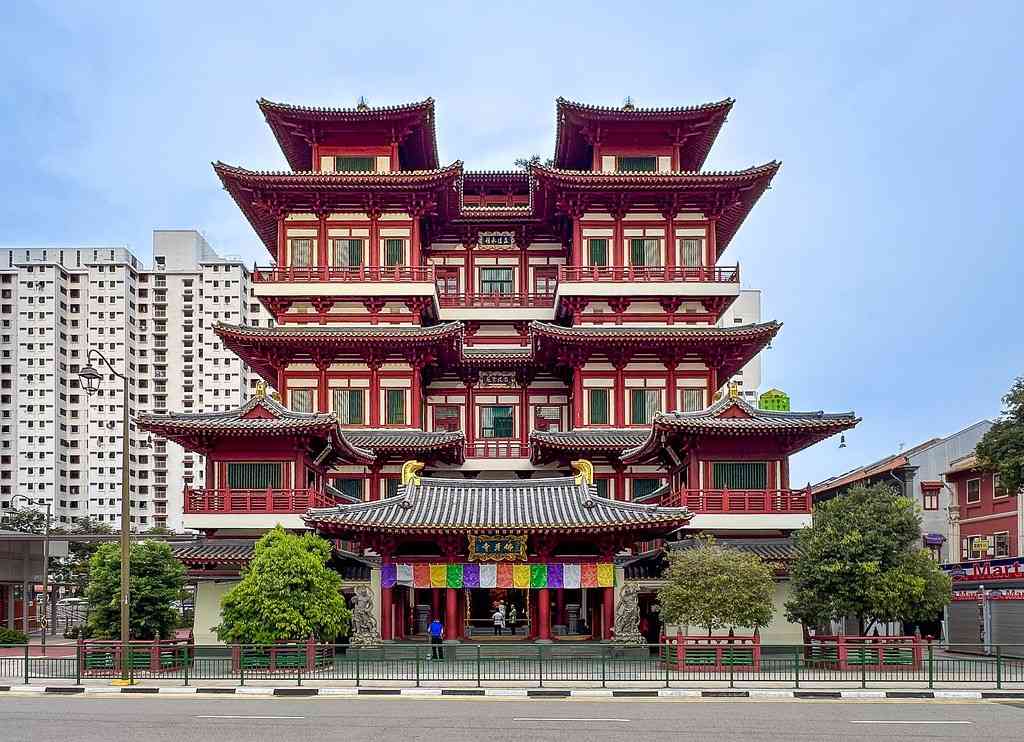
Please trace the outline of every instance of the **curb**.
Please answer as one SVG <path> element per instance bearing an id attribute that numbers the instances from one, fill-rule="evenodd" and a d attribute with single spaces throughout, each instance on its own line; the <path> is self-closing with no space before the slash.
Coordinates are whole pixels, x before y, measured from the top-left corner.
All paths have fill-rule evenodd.
<path id="1" fill-rule="evenodd" d="M 1024 700 L 1024 691 L 918 690 L 832 690 L 734 689 L 708 690 L 673 688 L 667 689 L 550 689 L 516 688 L 367 688 L 342 687 L 332 688 L 243 686 L 239 687 L 172 687 L 50 686 L 12 685 L 0 687 L 0 692 L 36 695 L 93 695 L 138 694 L 194 697 L 198 695 L 232 695 L 252 697 L 328 697 L 387 696 L 464 698 L 469 697 L 507 697 L 549 699 L 579 698 L 584 699 L 607 698 L 638 699 L 720 699 L 860 700 Z"/>

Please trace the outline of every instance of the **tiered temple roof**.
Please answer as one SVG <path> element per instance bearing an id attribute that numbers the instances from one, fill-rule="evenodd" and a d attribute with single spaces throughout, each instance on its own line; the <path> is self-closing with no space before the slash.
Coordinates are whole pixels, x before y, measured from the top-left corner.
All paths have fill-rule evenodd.
<path id="1" fill-rule="evenodd" d="M 562 461 L 567 462 L 572 458 L 586 458 L 618 460 L 624 450 L 632 449 L 642 445 L 649 435 L 649 430 L 645 428 L 577 428 L 572 430 L 562 431 L 535 431 L 530 435 L 532 461 L 536 464 L 543 464 Z"/>
<path id="2" fill-rule="evenodd" d="M 303 517 L 308 525 L 329 536 L 355 535 L 368 532 L 386 532 L 390 534 L 418 534 L 484 531 L 515 533 L 597 533 L 615 531 L 638 533 L 664 533 L 686 525 L 692 516 L 688 509 L 633 504 L 598 496 L 593 485 L 575 477 L 504 481 L 494 481 L 417 477 L 405 484 L 397 496 L 378 501 L 311 510 Z"/>

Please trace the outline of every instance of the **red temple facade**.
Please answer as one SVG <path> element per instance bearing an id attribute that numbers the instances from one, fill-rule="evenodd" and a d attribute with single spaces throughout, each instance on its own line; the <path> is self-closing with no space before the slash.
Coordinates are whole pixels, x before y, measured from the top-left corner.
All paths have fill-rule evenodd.
<path id="1" fill-rule="evenodd" d="M 398 639 L 421 630 L 423 614 L 445 614 L 450 637 L 468 634 L 497 598 L 519 607 L 533 637 L 576 633 L 609 638 L 617 585 L 616 555 L 686 530 L 778 539 L 810 521 L 810 492 L 790 487 L 789 455 L 857 423 L 853 414 L 769 412 L 752 407 L 725 388 L 727 380 L 776 336 L 779 322 L 719 327 L 719 319 L 740 292 L 740 268 L 721 259 L 733 237 L 780 167 L 777 161 L 731 173 L 700 170 L 733 101 L 677 109 L 602 108 L 558 100 L 555 159 L 518 172 L 473 172 L 438 162 L 433 100 L 419 103 L 383 108 L 306 108 L 261 100 L 259 105 L 293 170 L 265 173 L 216 162 L 214 169 L 270 254 L 271 263 L 254 271 L 256 294 L 276 318 L 273 328 L 215 324 L 219 339 L 261 375 L 270 387 L 233 412 L 141 417 L 138 425 L 206 456 L 205 478 L 185 490 L 185 526 L 217 538 L 251 538 L 275 524 L 316 530 L 378 560 L 381 637 Z M 476 542 L 513 551 L 493 561 L 472 550 Z M 421 462 L 427 476 L 403 474 L 404 463 Z M 214 543 L 204 565 L 219 575 Z"/>

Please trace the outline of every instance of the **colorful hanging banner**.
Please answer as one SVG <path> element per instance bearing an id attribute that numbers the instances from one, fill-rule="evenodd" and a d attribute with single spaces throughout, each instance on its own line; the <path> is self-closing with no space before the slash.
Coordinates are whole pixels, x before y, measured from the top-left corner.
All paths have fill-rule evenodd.
<path id="1" fill-rule="evenodd" d="M 613 563 L 594 563 L 578 564 L 556 563 L 472 563 L 427 564 L 423 563 L 407 564 L 386 563 L 381 565 L 381 586 L 386 589 L 401 585 L 419 588 L 465 588 L 570 589 L 615 587 L 615 569 Z"/>

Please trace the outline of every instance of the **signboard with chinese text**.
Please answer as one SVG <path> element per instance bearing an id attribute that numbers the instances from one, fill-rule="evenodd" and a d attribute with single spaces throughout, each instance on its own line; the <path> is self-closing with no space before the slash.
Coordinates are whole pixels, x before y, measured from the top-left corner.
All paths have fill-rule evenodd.
<path id="1" fill-rule="evenodd" d="M 527 557 L 527 534 L 500 534 L 496 535 L 482 534 L 470 534 L 469 539 L 468 556 L 471 561 L 525 561 Z"/>

